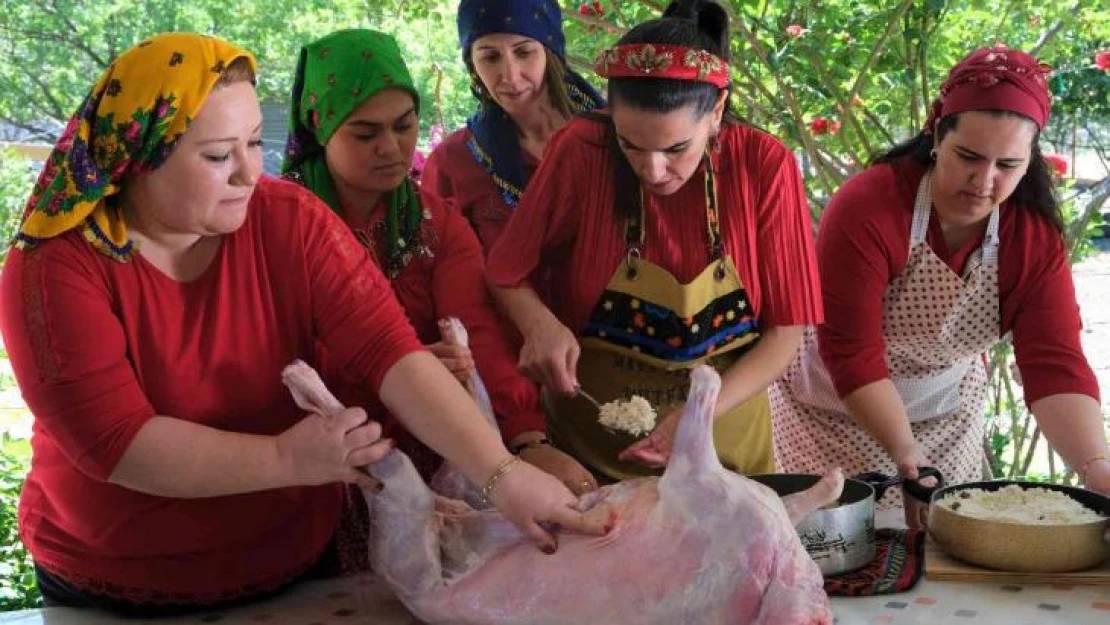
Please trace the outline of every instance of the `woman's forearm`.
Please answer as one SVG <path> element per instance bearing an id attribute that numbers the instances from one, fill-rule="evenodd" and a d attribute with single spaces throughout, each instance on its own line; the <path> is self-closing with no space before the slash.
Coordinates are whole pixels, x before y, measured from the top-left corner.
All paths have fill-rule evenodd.
<path id="1" fill-rule="evenodd" d="M 531 329 L 547 326 L 552 322 L 559 323 L 557 318 L 543 302 L 533 288 L 529 286 L 509 287 L 495 287 L 491 285 L 490 291 L 498 305 L 515 326 L 520 334 L 526 337 Z"/>
<path id="2" fill-rule="evenodd" d="M 758 393 L 763 391 L 776 379 L 780 376 L 795 356 L 804 330 L 804 326 L 781 326 L 767 329 L 754 347 L 734 363 L 724 374 L 716 408 L 717 416 L 726 413 Z"/>
<path id="3" fill-rule="evenodd" d="M 294 485 L 290 473 L 280 458 L 275 437 L 222 431 L 203 425 L 167 416 L 154 416 L 138 432 L 109 477 L 111 483 L 151 495 L 179 498 L 198 498 L 231 495 Z"/>
<path id="4" fill-rule="evenodd" d="M 1106 428 L 1098 402 L 1089 396 L 1075 393 L 1061 393 L 1042 398 L 1034 402 L 1030 408 L 1051 447 L 1060 454 L 1068 466 L 1078 471 L 1084 463 L 1100 456 L 1110 456 L 1108 449 Z"/>
<path id="5" fill-rule="evenodd" d="M 914 449 L 915 441 L 903 401 L 892 381 L 888 377 L 860 387 L 842 399 L 855 421 L 870 434 L 891 457 L 897 460 Z"/>
<path id="6" fill-rule="evenodd" d="M 480 486 L 510 454 L 502 442 L 499 433 L 490 426 L 468 393 L 432 355 L 424 352 L 409 353 L 391 367 L 384 378 L 380 390 L 380 397 L 390 411 L 411 433 L 462 471 L 471 482 Z"/>

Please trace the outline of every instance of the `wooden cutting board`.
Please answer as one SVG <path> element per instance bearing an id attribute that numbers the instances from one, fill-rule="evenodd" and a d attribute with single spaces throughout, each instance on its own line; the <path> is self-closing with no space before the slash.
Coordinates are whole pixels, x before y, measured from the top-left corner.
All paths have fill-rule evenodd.
<path id="1" fill-rule="evenodd" d="M 960 561 L 946 554 L 931 538 L 927 536 L 925 548 L 925 577 L 930 580 L 943 581 L 1025 584 L 1062 584 L 1110 586 L 1110 558 L 1098 567 L 1084 571 L 1068 573 L 1031 573 L 996 571 Z"/>

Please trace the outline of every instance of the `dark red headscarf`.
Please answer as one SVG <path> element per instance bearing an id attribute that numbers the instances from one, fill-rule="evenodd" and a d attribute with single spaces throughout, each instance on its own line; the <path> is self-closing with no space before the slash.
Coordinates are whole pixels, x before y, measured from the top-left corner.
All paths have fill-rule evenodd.
<path id="1" fill-rule="evenodd" d="M 1049 119 L 1051 100 L 1047 80 L 1052 69 L 1028 54 L 1000 46 L 975 50 L 952 68 L 947 79 L 941 87 L 939 97 L 933 101 L 924 130 L 927 134 L 933 131 L 937 120 L 947 115 L 968 111 L 992 109 L 1013 112 L 1029 118 L 1042 130 Z"/>

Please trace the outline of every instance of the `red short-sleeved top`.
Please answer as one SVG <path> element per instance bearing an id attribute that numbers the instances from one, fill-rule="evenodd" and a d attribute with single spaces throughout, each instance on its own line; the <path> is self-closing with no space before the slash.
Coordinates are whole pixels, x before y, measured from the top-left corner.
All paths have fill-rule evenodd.
<path id="1" fill-rule="evenodd" d="M 822 217 L 816 243 L 827 323 L 818 331 L 820 355 L 841 397 L 863 386 L 889 376 L 882 333 L 882 299 L 888 284 L 903 271 L 909 255 L 909 238 L 917 188 L 926 170 L 922 165 L 908 158 L 866 169 L 848 181 L 832 199 Z M 1012 332 L 1017 362 L 1022 375 L 1026 403 L 1057 393 L 1072 392 L 1099 398 L 1098 383 L 1082 351 L 1079 335 L 1081 323 L 1063 237 L 1047 220 L 1008 201 L 1000 206 L 998 275 L 1001 334 Z M 985 231 L 959 249 L 949 250 L 934 212 L 930 220 L 927 241 L 933 251 L 959 274 L 973 252 L 982 245 Z"/>
<path id="2" fill-rule="evenodd" d="M 393 289 L 420 339 L 427 345 L 441 341 L 438 320 L 447 317 L 458 317 L 467 330 L 470 348 L 478 371 L 487 389 L 503 437 L 508 441 L 526 431 L 546 431 L 537 386 L 517 371 L 515 351 L 506 332 L 508 323 L 496 313 L 484 279 L 485 263 L 481 247 L 475 234 L 465 219 L 453 205 L 426 191 L 421 191 L 421 205 L 430 217 L 422 222 L 421 239 L 432 255 L 415 255 L 392 281 Z M 365 220 L 347 219 L 348 225 L 367 233 L 367 239 L 382 245 L 379 226 L 385 217 L 385 204 L 380 202 Z M 372 413 L 383 411 L 363 389 L 352 401 L 367 406 Z"/>
<path id="3" fill-rule="evenodd" d="M 488 259 L 487 278 L 494 286 L 515 287 L 550 270 L 548 304 L 555 315 L 575 333 L 583 327 L 613 273 L 625 258 L 624 224 L 615 217 L 613 169 L 604 123 L 579 117 L 555 134 L 518 208 Z M 820 323 L 822 316 L 811 224 L 800 173 L 792 154 L 776 139 L 745 124 L 726 124 L 721 131 L 717 168 L 720 220 L 724 249 L 732 258 L 763 327 Z M 681 282 L 689 282 L 710 263 L 703 177 L 699 172 L 674 194 L 665 197 L 645 194 L 645 258 L 669 271 Z"/>
<path id="4" fill-rule="evenodd" d="M 203 499 L 174 499 L 143 494 L 106 481 L 138 431 L 157 413 L 230 431 L 270 435 L 281 433 L 304 417 L 279 379 L 282 368 L 297 357 L 315 365 L 315 344 L 327 345 L 333 357 L 375 391 L 394 362 L 421 346 L 391 292 L 390 286 L 341 220 L 305 189 L 265 176 L 254 191 L 244 225 L 225 238 L 216 257 L 202 275 L 189 283 L 175 282 L 141 257 L 123 264 L 93 250 L 77 230 L 47 241 L 30 251 L 12 250 L 3 272 L 0 323 L 17 380 L 34 417 L 32 465 L 21 496 L 20 535 L 36 561 L 54 573 L 120 599 L 164 601 L 169 596 L 204 601 L 255 591 L 289 580 L 317 558 L 337 528 L 342 485 L 298 487 Z"/>
<path id="5" fill-rule="evenodd" d="M 463 128 L 451 134 L 437 146 L 428 159 L 421 176 L 421 183 L 440 197 L 452 199 L 473 226 L 487 255 L 503 232 L 514 211 L 505 203 L 499 189 L 488 172 L 474 159 L 466 144 L 471 136 L 469 129 Z M 520 154 L 524 174 L 527 180 L 533 175 L 539 164 L 539 160 L 523 149 Z"/>

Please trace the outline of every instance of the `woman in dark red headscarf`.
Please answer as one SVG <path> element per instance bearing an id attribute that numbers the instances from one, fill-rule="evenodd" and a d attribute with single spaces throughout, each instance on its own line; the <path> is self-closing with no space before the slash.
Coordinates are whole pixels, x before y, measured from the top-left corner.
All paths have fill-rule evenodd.
<path id="1" fill-rule="evenodd" d="M 852 473 L 877 470 L 917 479 L 920 466 L 937 466 L 954 484 L 984 477 L 983 435 L 987 377 L 982 354 L 1005 334 L 1011 333 L 1027 402 L 1046 438 L 1092 490 L 1110 493 L 1110 463 L 1100 410 L 1098 384 L 1079 344 L 1080 321 L 1058 205 L 1050 173 L 1038 147 L 1038 137 L 1049 117 L 1048 67 L 1022 52 L 999 47 L 973 52 L 950 71 L 921 134 L 877 159 L 873 166 L 848 181 L 833 198 L 822 219 L 816 243 L 827 324 L 808 333 L 801 354 L 772 389 L 776 455 L 782 469 L 793 472 L 818 472 L 837 465 Z M 920 524 L 920 506 L 907 505 L 907 523 Z"/>

